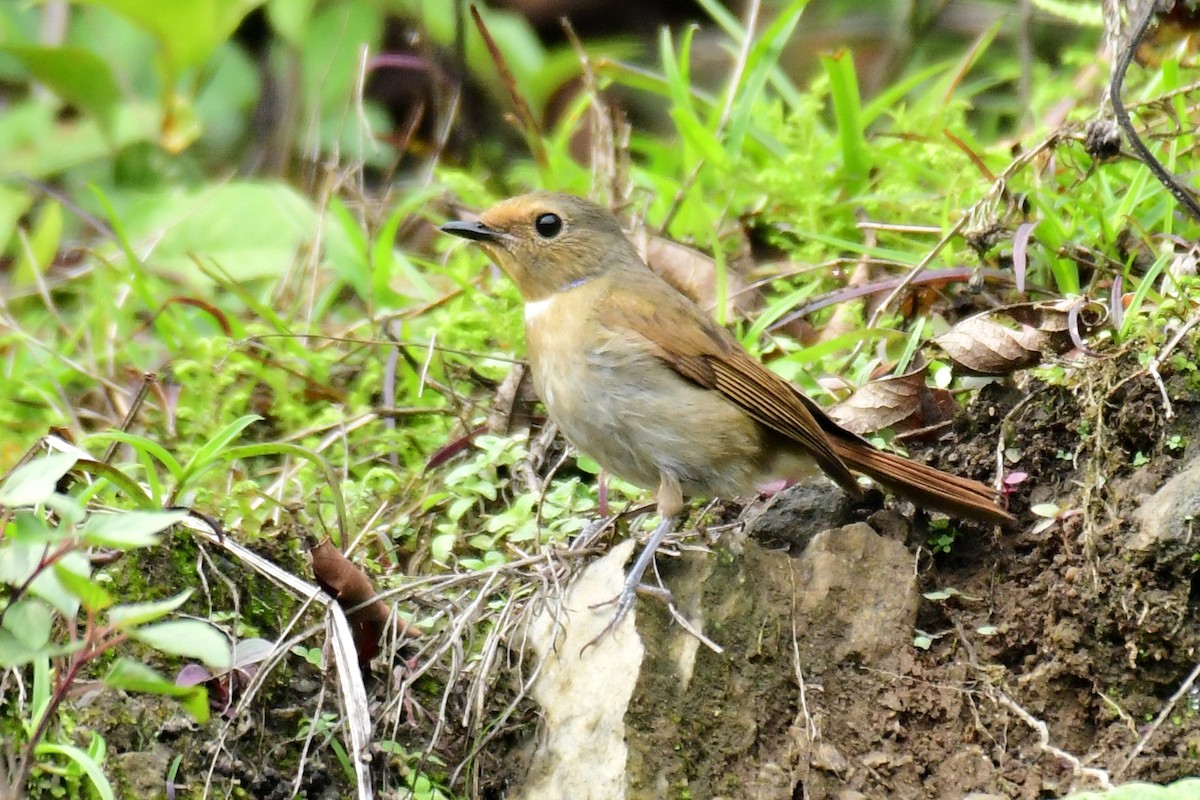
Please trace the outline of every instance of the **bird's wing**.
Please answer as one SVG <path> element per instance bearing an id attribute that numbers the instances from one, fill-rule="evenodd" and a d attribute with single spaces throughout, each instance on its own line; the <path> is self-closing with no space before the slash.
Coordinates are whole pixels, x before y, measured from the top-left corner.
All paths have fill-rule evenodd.
<path id="1" fill-rule="evenodd" d="M 624 275 L 619 283 L 614 281 L 610 297 L 596 312 L 600 323 L 613 331 L 628 331 L 644 339 L 652 352 L 685 378 L 702 387 L 719 392 L 758 422 L 802 447 L 822 469 L 850 492 L 858 493 L 860 489 L 853 475 L 836 452 L 820 419 L 827 419 L 822 411 L 790 384 L 750 356 L 734 338 L 697 307 L 664 283 L 659 286 L 643 285 L 648 282 L 659 283 L 655 275 Z"/>

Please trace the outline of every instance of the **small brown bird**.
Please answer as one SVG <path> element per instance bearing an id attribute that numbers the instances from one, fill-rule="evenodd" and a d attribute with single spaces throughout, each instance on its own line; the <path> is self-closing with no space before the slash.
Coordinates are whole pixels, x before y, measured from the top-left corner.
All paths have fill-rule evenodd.
<path id="1" fill-rule="evenodd" d="M 877 449 L 831 420 L 815 402 L 750 356 L 732 335 L 643 263 L 613 215 L 597 205 L 571 195 L 540 192 L 505 200 L 483 213 L 478 222 L 449 222 L 441 230 L 479 243 L 516 284 L 524 299 L 527 346 L 534 384 L 550 415 L 570 442 L 613 474 L 656 492 L 661 521 L 628 574 L 611 627 L 629 611 L 645 569 L 682 510 L 685 496 L 736 497 L 770 481 L 807 475 L 814 463 L 852 495 L 862 496 L 853 472 L 861 472 L 920 506 L 990 523 L 1007 524 L 1014 520 L 998 503 L 998 493 L 978 481 L 955 476 Z"/>

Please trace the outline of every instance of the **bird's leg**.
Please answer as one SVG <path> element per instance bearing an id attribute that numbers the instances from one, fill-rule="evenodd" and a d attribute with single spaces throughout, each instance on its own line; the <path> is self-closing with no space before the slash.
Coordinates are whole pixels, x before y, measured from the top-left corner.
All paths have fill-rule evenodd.
<path id="1" fill-rule="evenodd" d="M 616 612 L 610 627 L 615 626 L 630 610 L 644 574 L 653 561 L 657 550 L 668 534 L 673 531 L 677 520 L 677 516 L 664 516 L 649 538 L 627 574 L 625 582 L 616 603 Z"/>
<path id="2" fill-rule="evenodd" d="M 657 550 L 668 534 L 673 531 L 683 507 L 683 498 L 678 482 L 671 476 L 664 474 L 661 478 L 660 486 L 657 497 L 661 520 L 628 572 L 621 591 L 616 600 L 616 609 L 613 617 L 605 628 L 593 641 L 597 640 L 616 627 L 631 610 L 644 574 L 653 561 Z"/>

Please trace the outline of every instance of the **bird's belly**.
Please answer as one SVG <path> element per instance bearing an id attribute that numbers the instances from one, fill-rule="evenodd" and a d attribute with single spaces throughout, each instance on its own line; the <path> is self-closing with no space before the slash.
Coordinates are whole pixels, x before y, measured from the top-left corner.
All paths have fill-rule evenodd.
<path id="1" fill-rule="evenodd" d="M 759 425 L 724 397 L 685 380 L 658 359 L 641 353 L 616 357 L 609 351 L 589 351 L 585 358 L 556 358 L 549 352 L 533 362 L 534 383 L 549 413 L 569 441 L 611 473 L 647 489 L 657 488 L 665 472 L 678 482 L 685 495 L 732 497 L 752 490 L 762 479 L 763 465 L 768 462 L 767 437 Z"/>

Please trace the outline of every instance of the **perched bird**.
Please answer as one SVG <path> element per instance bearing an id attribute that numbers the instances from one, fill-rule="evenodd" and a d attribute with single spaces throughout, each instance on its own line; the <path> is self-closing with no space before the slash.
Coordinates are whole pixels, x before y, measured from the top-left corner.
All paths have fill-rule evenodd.
<path id="1" fill-rule="evenodd" d="M 485 211 L 477 221 L 449 221 L 441 230 L 478 243 L 515 283 L 523 297 L 527 347 L 534 384 L 551 417 L 569 441 L 611 473 L 644 488 L 655 489 L 661 520 L 627 576 L 610 629 L 630 610 L 642 576 L 683 509 L 685 496 L 736 497 L 774 480 L 802 477 L 816 465 L 852 495 L 862 496 L 854 472 L 860 472 L 919 506 L 990 523 L 1012 523 L 994 490 L 977 481 L 955 476 L 880 450 L 835 423 L 806 395 L 753 358 L 730 333 L 643 263 L 612 214 L 587 200 L 565 194 L 538 192 L 506 200 Z"/>

